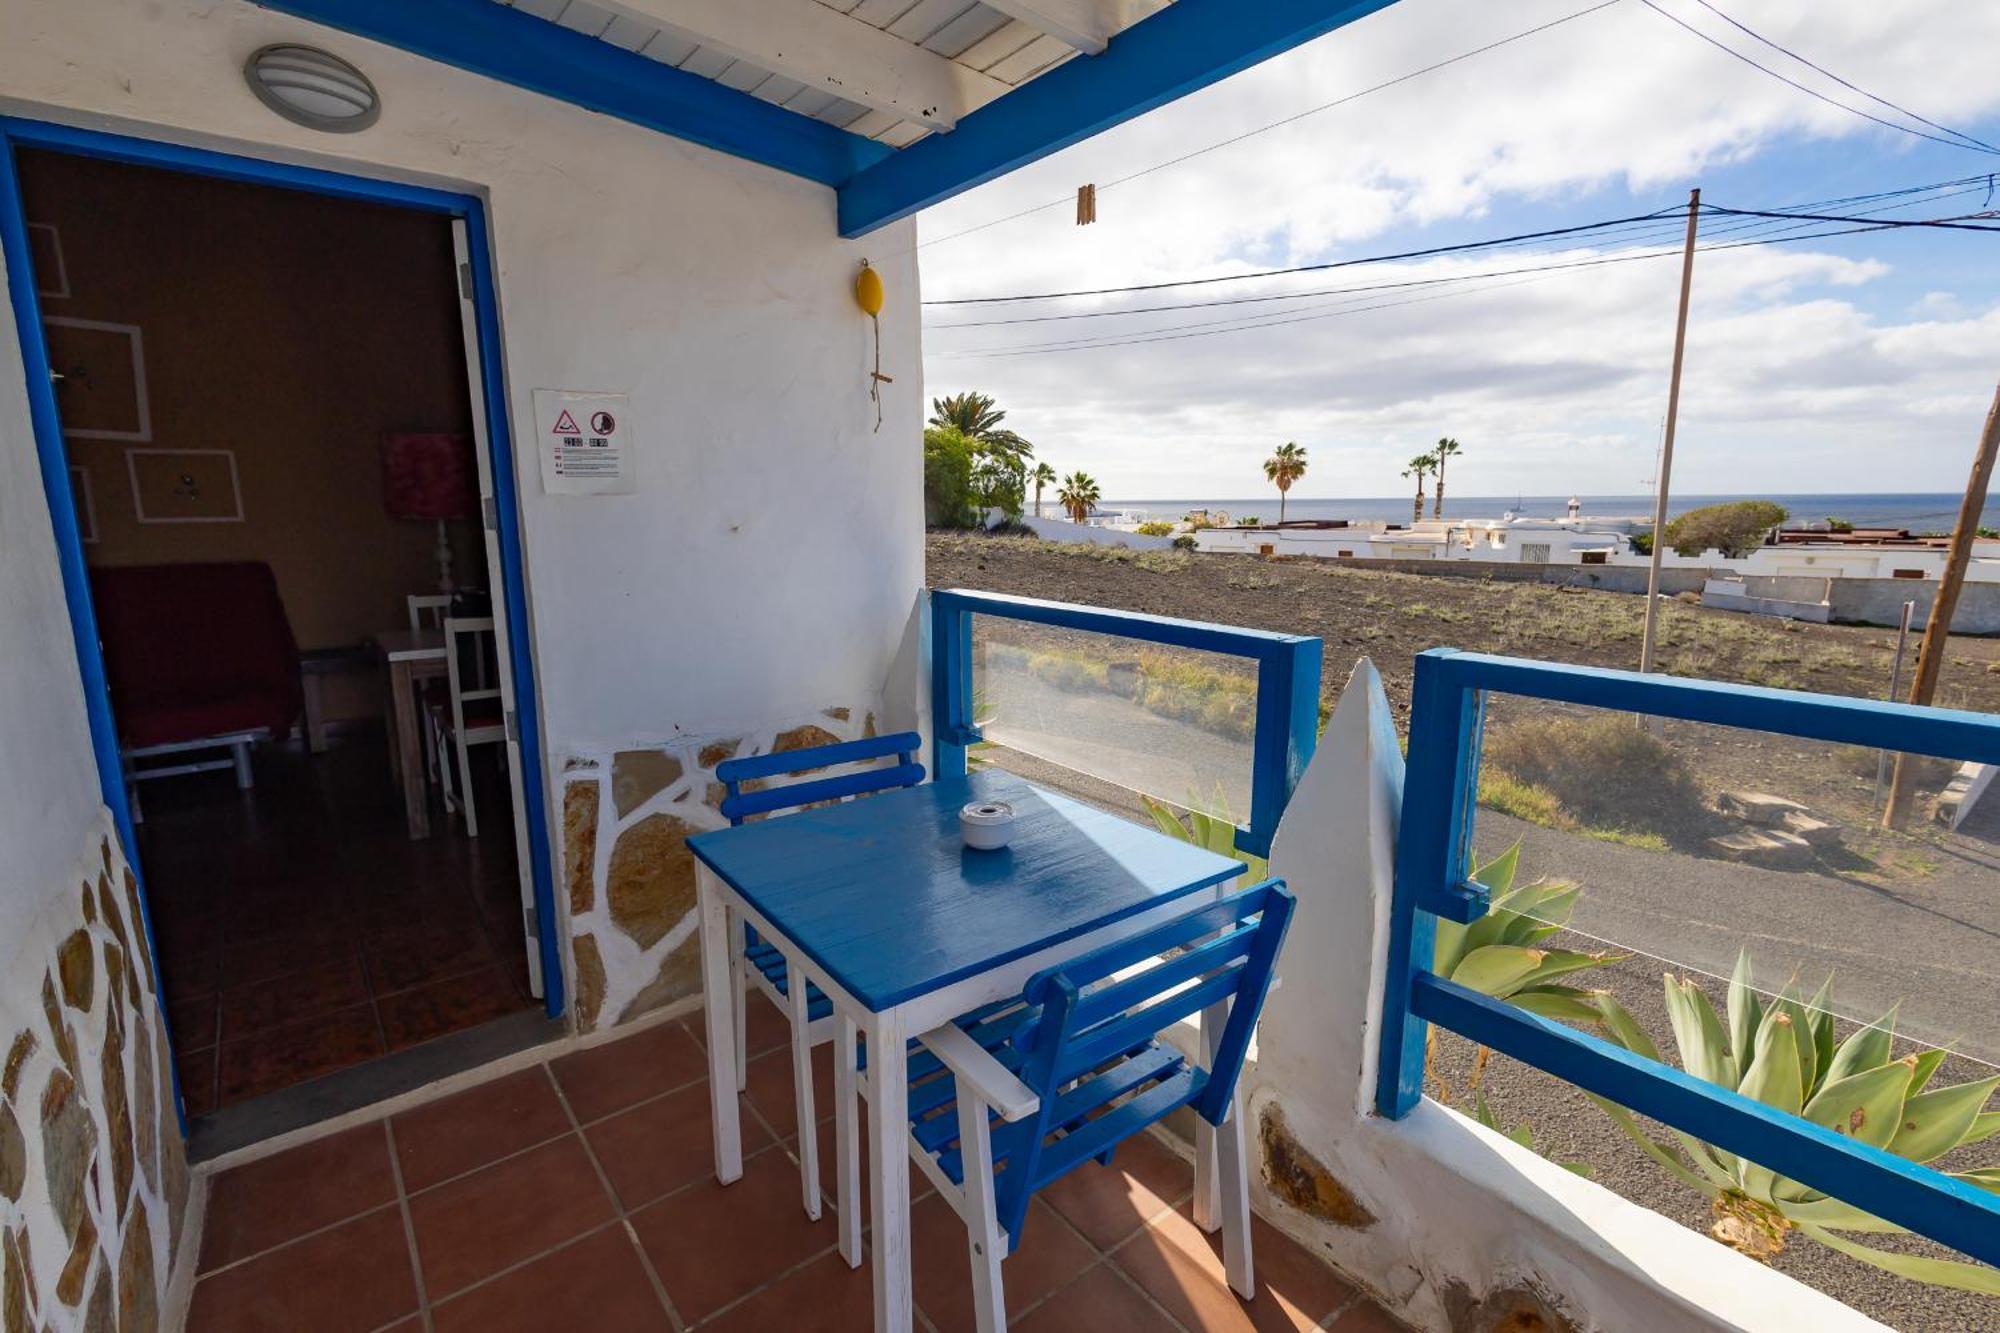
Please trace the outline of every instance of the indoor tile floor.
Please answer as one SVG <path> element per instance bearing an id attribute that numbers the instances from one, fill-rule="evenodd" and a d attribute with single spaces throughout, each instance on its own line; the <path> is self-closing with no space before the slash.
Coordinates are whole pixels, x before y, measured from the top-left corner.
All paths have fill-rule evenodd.
<path id="1" fill-rule="evenodd" d="M 187 1111 L 198 1116 L 539 1004 L 528 993 L 517 866 L 504 786 L 491 775 L 482 784 L 482 836 L 467 840 L 455 821 L 437 817 L 429 840 L 409 840 L 380 736 L 343 737 L 317 756 L 296 745 L 258 748 L 255 788 L 240 793 L 227 772 L 146 782 L 139 844 Z"/>
<path id="2" fill-rule="evenodd" d="M 189 1327 L 195 1333 L 247 1330 L 592 1329 L 867 1330 L 873 1309 L 869 1269 L 849 1270 L 838 1255 L 831 1203 L 818 1224 L 800 1209 L 786 1031 L 775 1009 L 753 1008 L 743 1179 L 724 1189 L 713 1182 L 706 1067 L 697 1021 L 673 1021 L 498 1077 L 448 1097 L 218 1174 L 212 1179 Z M 1254 1236 L 1259 1295 L 1245 1304 L 1225 1287 L 1217 1245 L 1187 1219 L 1193 1169 L 1164 1144 L 1143 1136 L 1122 1148 L 1113 1167 L 1088 1165 L 1047 1190 L 1036 1203 L 1020 1249 L 1004 1266 L 1011 1326 L 1020 1330 L 1393 1330 L 1401 1327 L 1307 1250 L 1259 1222 Z M 973 1327 L 962 1226 L 943 1199 L 925 1191 L 915 1200 L 914 1282 L 921 1329 L 949 1333 Z M 825 1160 L 831 1152 L 831 1120 L 816 1127 Z"/>

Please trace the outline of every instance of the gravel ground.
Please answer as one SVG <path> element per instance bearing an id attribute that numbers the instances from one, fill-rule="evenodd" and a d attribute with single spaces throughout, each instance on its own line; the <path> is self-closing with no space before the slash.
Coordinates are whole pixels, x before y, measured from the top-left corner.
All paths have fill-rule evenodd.
<path id="1" fill-rule="evenodd" d="M 1732 784 L 1782 791 L 1847 824 L 1846 843 L 1806 870 L 1778 871 L 1594 840 L 1481 812 L 1477 842 L 1489 853 L 1521 838 L 1524 873 L 1577 879 L 1586 889 L 1574 926 L 1644 954 L 1590 975 L 1589 984 L 1608 986 L 1663 1046 L 1671 1045 L 1659 978 L 1670 964 L 1726 973 L 1740 943 L 1750 946 L 1761 983 L 1780 984 L 1795 967 L 1811 988 L 1833 968 L 1839 1012 L 1868 1019 L 1904 999 L 1903 1028 L 1954 1048 L 1932 1086 L 1990 1075 L 2000 1053 L 2000 811 L 1982 813 L 1961 836 L 1930 835 L 1889 848 L 1855 832 L 1872 802 L 1872 781 L 1829 750 L 1728 733 L 1675 742 L 1699 755 L 1707 791 Z M 1325 702 L 1332 705 L 1355 657 L 1369 655 L 1381 670 L 1400 721 L 1406 714 L 1411 656 L 1434 644 L 1593 664 L 1633 666 L 1641 599 L 1611 594 L 1214 556 L 1088 554 L 1031 541 L 932 535 L 928 581 L 1316 635 L 1326 641 Z M 1674 604 L 1668 608 L 1662 662 L 1687 674 L 1879 697 L 1890 661 L 1884 633 L 1867 627 L 1797 627 Z M 1580 1092 L 1537 1071 L 1495 1057 L 1482 1083 L 1501 1125 L 1531 1124 L 1538 1149 L 1556 1160 L 1588 1162 L 1598 1182 L 1705 1234 L 1710 1220 L 1705 1200 L 1658 1169 Z M 1775 1263 L 1778 1268 L 1910 1333 L 2000 1329 L 2000 1300 L 1910 1283 L 1800 1238 Z M 1954 639 L 1939 702 L 2000 712 L 2000 642 Z M 1464 1107 L 1472 1046 L 1443 1033 L 1435 1068 Z M 1946 1160 L 1955 1169 L 2000 1161 L 1998 1139 Z M 1069 779 L 1106 805 L 1132 805 L 1109 784 Z M 999 750 L 1001 761 L 1046 781 L 1060 773 Z M 1031 739 L 1048 758 L 1063 729 L 1053 724 Z M 1949 1256 L 1929 1243 L 1893 1237 L 1884 1244 Z M 1042 698 L 1045 719 L 1060 724 L 1063 702 Z M 1178 763 L 1206 770 L 1212 761 L 1185 755 Z M 1174 731 L 1160 731 L 1161 747 L 1177 743 Z"/>

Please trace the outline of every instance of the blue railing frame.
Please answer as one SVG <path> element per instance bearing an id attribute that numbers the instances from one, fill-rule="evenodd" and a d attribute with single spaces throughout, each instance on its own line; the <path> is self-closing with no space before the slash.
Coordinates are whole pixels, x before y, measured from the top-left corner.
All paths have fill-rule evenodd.
<path id="1" fill-rule="evenodd" d="M 1377 1093 L 1377 1111 L 1390 1118 L 1405 1117 L 1422 1097 L 1427 1023 L 1431 1022 L 1983 1261 L 2000 1266 L 2000 1197 L 1597 1038 L 1450 982 L 1430 972 L 1437 916 L 1464 923 L 1484 915 L 1488 891 L 1470 879 L 1470 844 L 1485 693 L 1498 693 L 1826 741 L 2000 764 L 2000 716 L 1433 649 L 1416 657 L 1409 747 L 1395 876 Z"/>
<path id="2" fill-rule="evenodd" d="M 1323 643 L 1316 638 L 963 589 L 930 591 L 933 722 L 933 772 L 940 777 L 961 776 L 967 771 L 967 749 L 982 739 L 972 714 L 972 618 L 975 614 L 1102 634 L 1249 659 L 1257 662 L 1257 700 L 1249 822 L 1239 826 L 1235 846 L 1246 853 L 1267 857 L 1278 821 L 1316 747 Z"/>

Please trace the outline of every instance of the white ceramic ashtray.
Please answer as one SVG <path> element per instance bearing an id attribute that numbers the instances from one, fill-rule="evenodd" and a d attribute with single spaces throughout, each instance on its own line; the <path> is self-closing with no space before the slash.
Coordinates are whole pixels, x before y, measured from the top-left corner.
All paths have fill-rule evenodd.
<path id="1" fill-rule="evenodd" d="M 960 822 L 963 841 L 967 847 L 979 850 L 997 850 L 1005 847 L 1011 838 L 1015 817 L 1013 808 L 1007 802 L 976 802 L 965 805 L 960 812 Z"/>

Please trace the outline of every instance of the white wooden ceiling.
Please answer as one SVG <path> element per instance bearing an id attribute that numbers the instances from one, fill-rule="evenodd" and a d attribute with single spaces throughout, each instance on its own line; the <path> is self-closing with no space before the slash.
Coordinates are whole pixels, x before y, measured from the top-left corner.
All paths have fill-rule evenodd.
<path id="1" fill-rule="evenodd" d="M 1099 53 L 1112 36 L 1170 3 L 1164 0 L 494 0 L 523 12 L 899 149 L 935 132 L 948 132 L 959 118 L 1068 59 Z"/>

